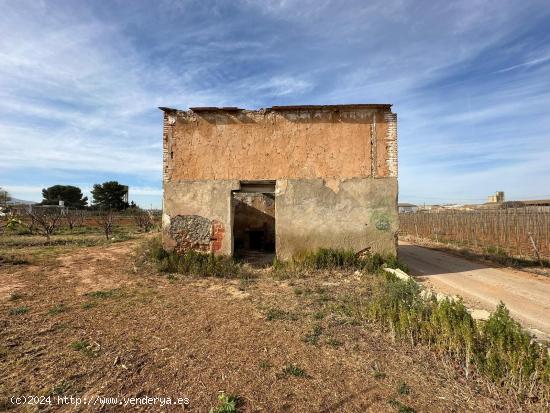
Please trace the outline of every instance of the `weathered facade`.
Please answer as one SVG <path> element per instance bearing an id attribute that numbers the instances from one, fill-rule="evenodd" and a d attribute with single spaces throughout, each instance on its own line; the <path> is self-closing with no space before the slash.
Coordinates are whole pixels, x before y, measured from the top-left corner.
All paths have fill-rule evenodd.
<path id="1" fill-rule="evenodd" d="M 395 253 L 398 224 L 397 201 L 397 148 L 396 115 L 391 112 L 391 105 L 355 105 L 307 106 L 283 106 L 253 111 L 234 108 L 192 108 L 187 112 L 164 107 L 163 152 L 164 211 L 163 216 L 163 243 L 166 248 L 181 251 L 190 248 L 224 254 L 233 254 L 239 249 L 274 249 L 278 257 L 284 259 L 321 247 L 345 248 L 359 251 L 368 248 L 374 252 Z"/>

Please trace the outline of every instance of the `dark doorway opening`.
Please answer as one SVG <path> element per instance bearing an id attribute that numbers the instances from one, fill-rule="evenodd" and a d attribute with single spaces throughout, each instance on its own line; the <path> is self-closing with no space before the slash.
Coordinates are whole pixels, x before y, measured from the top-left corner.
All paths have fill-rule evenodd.
<path id="1" fill-rule="evenodd" d="M 255 181 L 253 182 L 241 182 L 241 190 L 232 192 L 234 255 L 251 263 L 260 265 L 271 264 L 275 255 L 275 198 L 274 193 L 275 181 Z"/>

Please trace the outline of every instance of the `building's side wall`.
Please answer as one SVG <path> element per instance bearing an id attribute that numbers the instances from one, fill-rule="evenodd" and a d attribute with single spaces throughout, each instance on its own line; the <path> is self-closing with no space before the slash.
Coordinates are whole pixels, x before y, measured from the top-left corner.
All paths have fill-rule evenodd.
<path id="1" fill-rule="evenodd" d="M 276 234 L 277 256 L 282 259 L 288 259 L 301 254 L 306 251 L 313 251 L 319 248 L 342 248 L 360 251 L 368 247 L 372 252 L 396 254 L 396 236 L 398 228 L 397 197 L 397 181 L 392 178 L 377 179 L 367 178 L 347 179 L 326 181 L 322 179 L 300 180 L 281 180 L 277 182 L 276 193 Z"/>
<path id="2" fill-rule="evenodd" d="M 232 227 L 233 219 L 232 190 L 239 190 L 239 180 L 277 180 L 275 208 L 277 256 L 285 259 L 305 251 L 324 247 L 347 248 L 357 251 L 370 247 L 373 252 L 396 253 L 397 209 L 397 149 L 396 116 L 388 110 L 362 109 L 358 110 L 254 111 L 227 113 L 164 112 L 164 192 L 163 243 L 166 248 L 180 250 L 191 248 L 225 254 L 233 253 Z"/>
<path id="3" fill-rule="evenodd" d="M 166 249 L 182 251 L 189 248 L 206 252 L 214 252 L 220 254 L 232 254 L 232 218 L 231 191 L 239 189 L 239 182 L 232 180 L 209 180 L 207 181 L 185 181 L 164 183 L 164 206 L 162 223 L 163 231 L 163 244 Z"/>

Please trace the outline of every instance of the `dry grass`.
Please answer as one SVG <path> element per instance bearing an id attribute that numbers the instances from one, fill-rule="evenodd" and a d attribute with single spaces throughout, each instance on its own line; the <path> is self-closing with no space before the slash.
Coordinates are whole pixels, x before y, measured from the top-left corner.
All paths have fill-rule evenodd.
<path id="1" fill-rule="evenodd" d="M 159 396 L 190 397 L 189 411 L 205 412 L 234 404 L 238 412 L 297 412 L 420 411 L 540 411 L 543 407 L 534 400 L 520 400 L 479 375 L 465 376 L 463 369 L 451 360 L 435 353 L 422 343 L 414 347 L 385 332 L 374 322 L 365 324 L 359 311 L 374 291 L 368 277 L 355 274 L 355 270 L 317 270 L 314 276 L 294 276 L 286 280 L 275 278 L 267 271 L 261 271 L 256 281 L 242 284 L 241 279 L 185 276 L 169 277 L 146 265 L 135 265 L 134 252 L 142 237 L 122 243 L 73 249 L 42 266 L 24 265 L 0 268 L 0 284 L 13 286 L 0 301 L 0 324 L 3 328 L 0 343 L 0 407 L 10 407 L 7 396 L 25 394 L 48 395 Z M 24 306 L 29 309 L 26 313 L 10 316 L 10 308 Z M 142 410 L 159 411 L 158 405 Z M 17 293 L 16 300 L 10 300 L 10 293 Z M 58 410 L 74 411 L 69 405 Z M 222 390 L 228 399 L 218 399 Z M 63 311 L 51 311 L 62 304 Z"/>

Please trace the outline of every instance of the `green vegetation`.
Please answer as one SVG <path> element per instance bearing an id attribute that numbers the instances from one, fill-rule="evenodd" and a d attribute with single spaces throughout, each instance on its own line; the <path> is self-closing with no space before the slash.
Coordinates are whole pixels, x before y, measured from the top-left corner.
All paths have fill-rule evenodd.
<path id="1" fill-rule="evenodd" d="M 163 249 L 159 238 L 155 238 L 149 244 L 146 251 L 148 258 L 155 263 L 159 271 L 170 273 L 177 273 L 201 277 L 212 276 L 222 278 L 253 278 L 252 274 L 245 270 L 244 266 L 232 257 L 203 253 L 191 250 L 181 254 L 174 252 L 168 252 Z"/>
<path id="2" fill-rule="evenodd" d="M 319 343 L 319 340 L 323 330 L 320 324 L 315 324 L 310 332 L 304 337 L 304 341 L 309 344 L 316 345 Z"/>
<path id="3" fill-rule="evenodd" d="M 388 401 L 388 402 L 391 406 L 395 408 L 398 413 L 416 413 L 415 409 L 412 408 L 404 404 L 398 400 L 394 398 L 393 398 Z"/>
<path id="4" fill-rule="evenodd" d="M 89 347 L 89 343 L 87 341 L 83 340 L 79 340 L 71 343 L 70 346 L 73 350 L 77 351 L 81 351 Z"/>
<path id="5" fill-rule="evenodd" d="M 220 392 L 218 396 L 218 402 L 217 406 L 210 409 L 208 413 L 238 413 L 238 407 L 237 407 L 239 399 L 235 396 L 230 394 L 228 395 L 224 392 Z"/>
<path id="6" fill-rule="evenodd" d="M 404 382 L 400 382 L 398 386 L 398 393 L 401 395 L 408 395 L 410 392 L 410 387 Z"/>
<path id="7" fill-rule="evenodd" d="M 97 306 L 97 303 L 92 301 L 90 301 L 82 304 L 82 308 L 85 309 L 89 309 L 93 308 Z"/>
<path id="8" fill-rule="evenodd" d="M 344 343 L 332 337 L 329 337 L 326 341 L 327 344 L 334 348 L 338 348 L 342 346 L 343 344 Z"/>
<path id="9" fill-rule="evenodd" d="M 19 265 L 25 265 L 30 263 L 30 262 L 27 258 L 19 256 L 15 254 L 6 254 L 0 253 L 0 265 L 2 264 Z"/>
<path id="10" fill-rule="evenodd" d="M 98 349 L 94 349 L 94 348 L 88 341 L 84 340 L 78 340 L 71 343 L 70 346 L 73 350 L 81 352 L 87 356 L 90 357 L 94 357 L 98 355 Z"/>
<path id="11" fill-rule="evenodd" d="M 106 299 L 114 297 L 119 294 L 119 290 L 117 289 L 113 289 L 111 290 L 100 290 L 87 293 L 84 295 L 91 298 L 100 299 Z"/>
<path id="12" fill-rule="evenodd" d="M 64 205 L 69 208 L 83 208 L 87 206 L 87 197 L 84 197 L 80 188 L 69 185 L 55 185 L 50 187 L 42 189 L 42 193 L 43 199 L 41 203 L 43 205 L 58 205 L 60 201 L 64 201 Z"/>
<path id="13" fill-rule="evenodd" d="M 360 310 L 365 320 L 378 322 L 395 337 L 409 341 L 412 345 L 425 344 L 437 352 L 450 357 L 464 367 L 467 376 L 474 372 L 484 375 L 496 383 L 508 386 L 520 397 L 526 397 L 534 394 L 544 400 L 550 400 L 550 358 L 546 348 L 535 342 L 510 315 L 504 304 L 500 304 L 487 322 L 476 323 L 461 301 L 444 300 L 439 302 L 434 298 L 426 300 L 421 297 L 419 286 L 412 280 L 405 282 L 390 274 L 374 276 L 372 296 L 366 300 Z"/>
<path id="14" fill-rule="evenodd" d="M 266 320 L 270 321 L 281 320 L 292 320 L 294 321 L 298 319 L 297 315 L 287 311 L 276 308 L 271 308 L 266 311 Z"/>
<path id="15" fill-rule="evenodd" d="M 120 184 L 116 181 L 109 181 L 102 184 L 94 184 L 93 188 L 91 192 L 93 197 L 92 204 L 95 207 L 107 210 L 116 210 L 118 211 L 123 210 L 129 207 L 128 203 L 123 200 L 128 191 L 128 187 Z"/>
<path id="16" fill-rule="evenodd" d="M 67 306 L 64 304 L 59 304 L 54 306 L 48 310 L 48 314 L 54 316 L 52 315 L 57 315 L 67 310 Z"/>
<path id="17" fill-rule="evenodd" d="M 273 270 L 276 276 L 285 279 L 304 275 L 307 271 L 322 270 L 360 270 L 372 273 L 380 271 L 383 267 L 398 268 L 408 272 L 407 266 L 398 261 L 396 257 L 392 255 L 384 256 L 376 254 L 360 256 L 351 250 L 325 248 L 321 248 L 314 252 L 310 252 L 298 255 L 289 261 L 283 261 L 275 259 L 273 265 Z"/>
<path id="18" fill-rule="evenodd" d="M 301 368 L 294 364 L 290 364 L 283 367 L 282 372 L 284 376 L 305 377 L 306 377 L 306 375 L 305 371 Z"/>
<path id="19" fill-rule="evenodd" d="M 9 314 L 14 316 L 28 313 L 29 309 L 27 306 L 19 306 L 10 309 Z"/>

